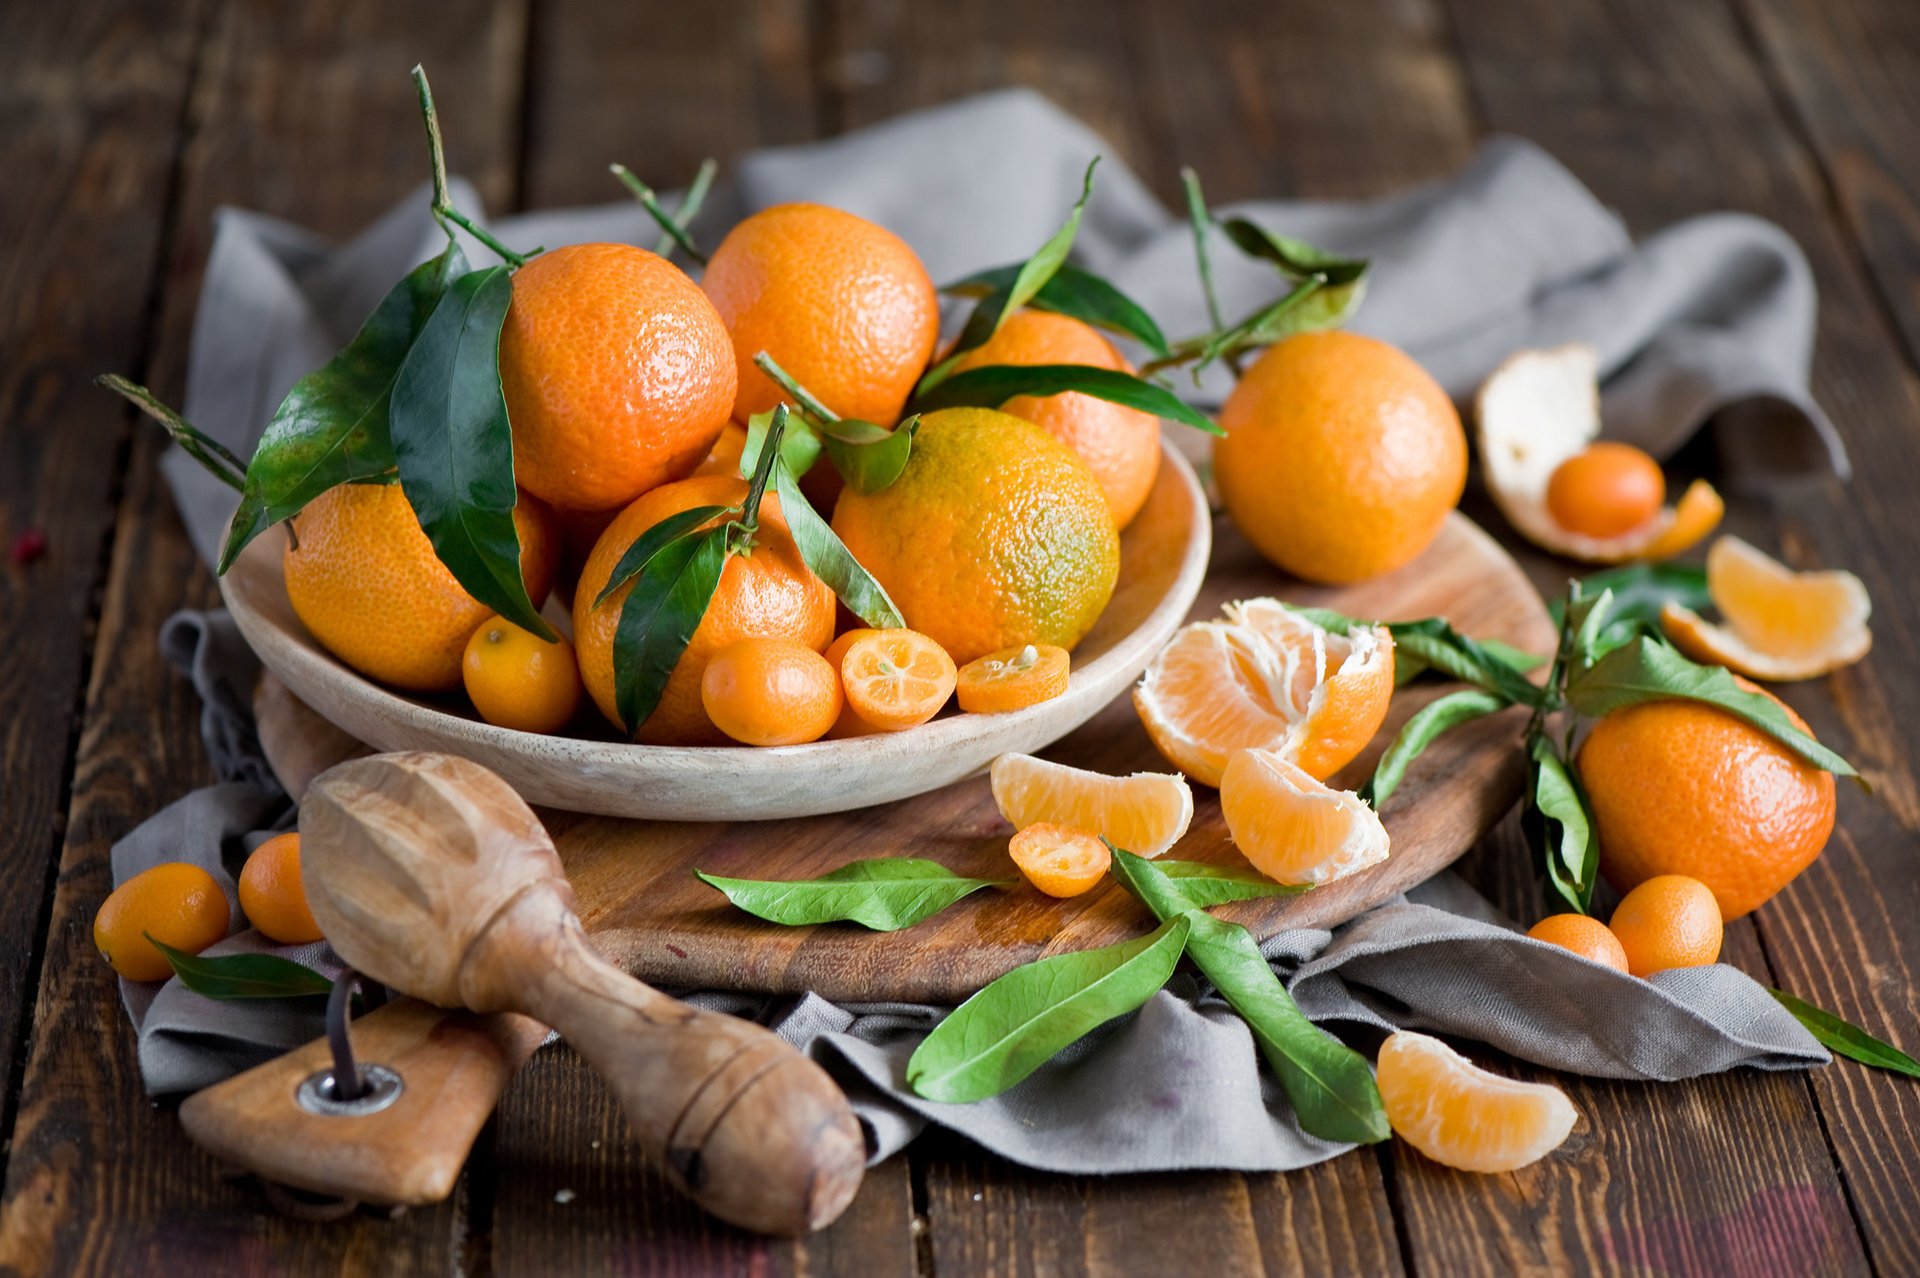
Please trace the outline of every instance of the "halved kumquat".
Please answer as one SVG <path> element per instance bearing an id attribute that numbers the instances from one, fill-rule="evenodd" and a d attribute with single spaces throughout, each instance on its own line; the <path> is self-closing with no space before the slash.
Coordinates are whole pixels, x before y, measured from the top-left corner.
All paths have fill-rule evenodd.
<path id="1" fill-rule="evenodd" d="M 1112 858 L 1108 848 L 1097 835 L 1085 830 L 1044 821 L 1021 829 L 1011 837 L 1008 853 L 1022 873 L 1038 890 L 1052 897 L 1065 898 L 1080 895 L 1095 886 L 1107 872 Z"/>
<path id="2" fill-rule="evenodd" d="M 999 713 L 1022 709 L 1060 696 L 1068 686 L 1071 659 L 1065 649 L 1053 645 L 1030 644 L 1002 650 L 967 663 L 958 670 L 956 690 L 960 710 L 971 713 Z"/>
<path id="3" fill-rule="evenodd" d="M 1123 777 L 1105 775 L 1017 753 L 998 756 L 990 770 L 992 792 L 1000 813 L 1018 829 L 1042 823 L 1063 825 L 1102 835 L 1120 847 L 1150 859 L 1162 855 L 1186 832 L 1193 815 L 1193 795 L 1185 779 L 1175 774 L 1139 773 Z"/>
<path id="4" fill-rule="evenodd" d="M 848 706 L 866 723 L 881 731 L 898 731 L 924 723 L 936 716 L 954 691 L 958 672 L 952 659 L 942 647 L 926 635 L 907 629 L 887 629 L 864 635 L 849 645 L 842 658 L 841 670 Z"/>

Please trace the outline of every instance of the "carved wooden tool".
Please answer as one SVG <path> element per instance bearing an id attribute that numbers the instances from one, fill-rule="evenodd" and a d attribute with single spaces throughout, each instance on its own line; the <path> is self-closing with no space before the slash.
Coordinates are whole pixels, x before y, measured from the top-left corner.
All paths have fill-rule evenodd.
<path id="1" fill-rule="evenodd" d="M 822 1069 L 764 1027 L 681 1004 L 617 970 L 593 950 L 572 910 L 573 894 L 551 840 L 534 814 L 503 780 L 478 765 L 446 755 L 401 753 L 345 762 L 315 780 L 301 811 L 303 875 L 314 914 L 340 957 L 374 980 L 441 1006 L 525 1014 L 556 1028 L 609 1083 L 644 1146 L 689 1196 L 720 1218 L 759 1232 L 793 1234 L 820 1228 L 837 1217 L 856 1192 L 864 1166 L 863 1135 L 842 1093 Z"/>

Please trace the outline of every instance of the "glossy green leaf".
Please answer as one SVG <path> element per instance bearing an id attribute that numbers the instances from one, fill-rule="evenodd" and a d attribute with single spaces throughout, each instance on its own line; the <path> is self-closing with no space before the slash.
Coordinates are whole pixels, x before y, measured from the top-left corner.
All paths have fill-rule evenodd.
<path id="1" fill-rule="evenodd" d="M 1329 252 L 1302 240 L 1271 231 L 1244 217 L 1234 216 L 1218 220 L 1221 231 L 1244 253 L 1270 263 L 1289 276 L 1300 278 L 1318 275 L 1329 285 L 1341 285 L 1358 281 L 1366 274 L 1369 264 L 1366 259 L 1348 258 Z"/>
<path id="2" fill-rule="evenodd" d="M 224 574 L 247 544 L 274 524 L 297 514 L 311 499 L 342 483 L 393 479 L 396 459 L 390 433 L 390 399 L 404 361 L 451 285 L 470 270 L 463 255 L 450 236 L 446 251 L 411 271 L 388 292 L 349 344 L 323 366 L 295 383 L 271 418 L 246 469 L 246 484 L 217 567 Z"/>
<path id="3" fill-rule="evenodd" d="M 613 656 L 617 710 L 630 732 L 636 730 L 656 708 L 667 681 L 705 613 L 724 571 L 730 530 L 736 526 L 731 523 L 683 535 L 657 551 L 622 605 L 615 637 Z"/>
<path id="4" fill-rule="evenodd" d="M 1163 921 L 1184 917 L 1192 922 L 1186 953 L 1246 1023 L 1282 1085 L 1304 1130 L 1327 1141 L 1370 1143 L 1385 1140 L 1390 1133 L 1377 1086 L 1367 1060 L 1313 1024 L 1300 1011 L 1245 928 L 1207 915 L 1174 879 L 1160 872 L 1153 862 L 1116 848 L 1113 854 L 1113 873 Z"/>
<path id="5" fill-rule="evenodd" d="M 1581 714 L 1596 718 L 1611 711 L 1644 702 L 1678 698 L 1696 700 L 1719 707 L 1756 726 L 1814 766 L 1843 776 L 1858 776 L 1854 767 L 1839 755 L 1793 725 L 1785 710 L 1767 695 L 1742 689 L 1727 669 L 1696 664 L 1659 640 L 1643 637 L 1610 651 L 1589 667 L 1570 671 L 1566 687 L 1567 701 Z"/>
<path id="6" fill-rule="evenodd" d="M 1182 423 L 1216 436 L 1224 432 L 1213 422 L 1163 387 L 1122 371 L 1072 364 L 1048 365 L 993 365 L 978 367 L 954 375 L 915 399 L 915 410 L 922 412 L 958 406 L 997 408 L 1016 396 L 1044 397 L 1069 392 L 1078 392 Z"/>
<path id="7" fill-rule="evenodd" d="M 789 414 L 780 437 L 780 453 L 794 475 L 803 477 L 814 465 L 822 450 L 822 440 L 806 419 L 794 414 Z M 750 416 L 739 464 L 739 473 L 742 478 L 752 479 L 758 470 L 761 453 L 774 410 Z"/>
<path id="8" fill-rule="evenodd" d="M 1578 779 L 1548 737 L 1536 735 L 1530 743 L 1529 783 L 1522 818 L 1524 832 L 1541 857 L 1550 885 L 1573 911 L 1589 914 L 1598 868 L 1598 844 L 1590 804 Z"/>
<path id="9" fill-rule="evenodd" d="M 961 877 L 935 861 L 907 858 L 873 858 L 854 861 L 813 880 L 769 881 L 722 877 L 695 870 L 696 877 L 723 893 L 734 906 L 761 919 L 788 926 L 808 926 L 842 921 L 853 922 L 876 931 L 889 932 L 912 926 L 983 888 L 1009 886 L 1012 881 Z"/>
<path id="10" fill-rule="evenodd" d="M 1526 652 L 1496 639 L 1470 640 L 1460 635 L 1443 618 L 1429 618 L 1386 624 L 1395 639 L 1396 687 L 1435 667 L 1421 653 L 1441 648 L 1447 649 L 1440 671 L 1448 676 L 1478 683 L 1499 677 L 1485 667 L 1502 666 L 1521 676 L 1548 663 L 1549 657 Z M 1379 624 L 1371 621 L 1362 621 L 1329 609 L 1286 604 L 1282 605 L 1331 633 L 1345 636 L 1356 626 Z M 1472 670 L 1473 676 L 1460 672 Z M 1411 645 L 1403 641 L 1411 637 Z"/>
<path id="11" fill-rule="evenodd" d="M 1161 859 L 1153 862 L 1158 871 L 1176 882 L 1188 900 L 1201 908 L 1243 900 L 1300 895 L 1310 890 L 1312 885 L 1289 885 L 1279 883 L 1256 871 L 1204 862 Z"/>
<path id="12" fill-rule="evenodd" d="M 519 540 L 512 514 L 519 495 L 515 485 L 511 435 L 498 367 L 499 334 L 512 296 L 512 273 L 508 267 L 492 267 L 461 276 L 450 286 L 409 351 L 394 382 L 390 411 L 391 439 L 400 482 L 439 559 L 472 597 L 521 627 L 550 641 L 556 637 L 529 597 L 521 569 Z"/>
<path id="13" fill-rule="evenodd" d="M 1641 621 L 1656 623 L 1662 606 L 1671 601 L 1699 612 L 1712 607 L 1704 566 L 1667 561 L 1658 563 L 1633 563 L 1594 573 L 1578 582 L 1584 597 L 1596 597 L 1604 591 L 1612 594 L 1611 622 Z M 1564 615 L 1565 602 L 1557 600 L 1550 607 L 1557 625 Z"/>
<path id="14" fill-rule="evenodd" d="M 1142 307 L 1102 277 L 1069 265 L 1062 265 L 1029 301 L 1028 307 L 1064 315 L 1137 341 L 1157 358 L 1170 354 L 1164 332 Z M 1022 265 L 1012 264 L 975 274 L 947 286 L 941 291 L 961 296 L 984 297 L 1003 290 L 1010 292 Z"/>
<path id="15" fill-rule="evenodd" d="M 669 544 L 721 516 L 739 513 L 741 507 L 711 505 L 692 508 L 670 515 L 648 528 L 623 553 L 604 587 L 595 598 L 594 606 L 599 607 L 613 594 L 645 569 Z"/>
<path id="16" fill-rule="evenodd" d="M 1524 674 L 1546 665 L 1552 659 L 1547 656 L 1528 652 L 1499 640 L 1490 638 L 1476 641 L 1484 653 Z M 1408 653 L 1396 652 L 1395 687 L 1404 685 L 1431 669 L 1425 661 Z"/>
<path id="17" fill-rule="evenodd" d="M 785 521 L 804 562 L 865 625 L 877 628 L 901 628 L 907 624 L 884 589 L 853 556 L 829 525 L 815 512 L 786 465 L 776 465 L 773 476 Z"/>
<path id="18" fill-rule="evenodd" d="M 1457 631 L 1451 624 L 1438 617 L 1408 622 L 1389 623 L 1388 628 L 1396 643 L 1396 662 L 1408 655 L 1445 674 L 1492 691 L 1516 703 L 1532 706 L 1543 704 L 1549 693 L 1529 681 L 1522 672 L 1500 654 Z"/>
<path id="19" fill-rule="evenodd" d="M 938 1024 L 908 1060 L 906 1080 L 916 1093 L 930 1100 L 952 1103 L 979 1101 L 1005 1092 L 1090 1031 L 1145 1004 L 1172 976 L 1188 937 L 1191 922 L 1182 915 L 1168 920 L 1148 936 L 1096 949 L 1060 954 L 1018 967 L 985 987 Z"/>
<path id="20" fill-rule="evenodd" d="M 281 956 L 265 953 L 210 956 L 186 953 L 149 936 L 145 936 L 166 959 L 183 985 L 193 992 L 216 1000 L 244 1000 L 328 996 L 334 983 L 319 972 Z"/>
<path id="21" fill-rule="evenodd" d="M 904 472 L 919 425 L 918 414 L 903 420 L 890 430 L 866 421 L 842 419 L 819 426 L 819 435 L 829 459 L 849 487 L 861 494 L 874 494 L 890 486 Z"/>
<path id="22" fill-rule="evenodd" d="M 1920 1079 L 1920 1061 L 1835 1015 L 1779 989 L 1769 987 L 1768 992 L 1780 1003 L 1824 1046 L 1836 1054 L 1866 1065 Z"/>
<path id="23" fill-rule="evenodd" d="M 1382 809 L 1402 780 L 1407 769 L 1435 740 L 1454 728 L 1498 712 L 1513 704 L 1504 697 L 1480 688 L 1470 688 L 1443 695 L 1430 702 L 1410 717 L 1381 758 L 1361 796 L 1378 810 Z"/>

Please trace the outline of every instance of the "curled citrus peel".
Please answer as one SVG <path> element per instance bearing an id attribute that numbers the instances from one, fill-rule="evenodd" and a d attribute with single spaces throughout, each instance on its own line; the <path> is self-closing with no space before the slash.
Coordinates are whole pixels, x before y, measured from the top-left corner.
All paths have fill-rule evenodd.
<path id="1" fill-rule="evenodd" d="M 1561 525 L 1549 509 L 1548 494 L 1556 470 L 1586 451 L 1600 435 L 1597 357 L 1591 346 L 1575 343 L 1544 350 L 1524 350 L 1508 358 L 1482 385 L 1475 398 L 1476 441 L 1489 493 L 1514 529 L 1542 548 L 1585 562 L 1606 563 L 1669 558 L 1697 543 L 1719 523 L 1725 507 L 1718 493 L 1703 480 L 1693 481 L 1674 505 L 1662 507 L 1637 528 L 1611 536 L 1592 536 Z"/>
<path id="2" fill-rule="evenodd" d="M 1234 752 L 1252 748 L 1272 750 L 1323 781 L 1363 751 L 1383 721 L 1394 685 L 1393 639 L 1384 627 L 1356 627 L 1347 635 L 1333 634 L 1272 598 L 1261 598 L 1226 605 L 1223 620 L 1193 623 L 1181 628 L 1149 665 L 1134 693 L 1136 710 L 1159 751 L 1191 778 L 1217 787 Z"/>
<path id="3" fill-rule="evenodd" d="M 1871 649 L 1870 600 L 1861 579 L 1845 571 L 1795 571 L 1738 538 L 1725 535 L 1715 541 L 1707 556 L 1708 592 L 1723 621 L 1715 623 L 1672 601 L 1662 608 L 1661 625 L 1678 648 L 1696 660 L 1723 665 L 1749 677 L 1772 682 L 1810 679 L 1857 662 Z"/>

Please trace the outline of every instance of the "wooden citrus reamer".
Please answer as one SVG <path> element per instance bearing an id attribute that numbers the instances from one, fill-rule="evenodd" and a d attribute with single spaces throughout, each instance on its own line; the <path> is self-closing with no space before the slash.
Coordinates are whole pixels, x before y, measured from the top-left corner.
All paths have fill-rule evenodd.
<path id="1" fill-rule="evenodd" d="M 400 754 L 354 760 L 325 772 L 308 790 L 301 811 L 303 877 L 316 918 L 341 958 L 368 977 L 442 1007 L 522 1014 L 556 1028 L 608 1082 L 643 1145 L 680 1189 L 720 1218 L 760 1232 L 794 1234 L 819 1228 L 836 1218 L 856 1192 L 864 1166 L 864 1137 L 841 1091 L 821 1068 L 764 1027 L 680 1003 L 616 969 L 593 949 L 572 910 L 573 894 L 551 841 L 531 809 L 493 772 L 450 755 Z M 540 1034 L 537 1025 L 497 1017 L 447 1022 L 405 1011 L 384 1021 L 385 1047 L 413 1049 L 444 1063 L 453 1034 L 466 1086 L 494 1096 Z M 286 1130 L 248 1130 L 230 1095 L 220 1106 L 183 1116 L 197 1140 L 247 1166 L 286 1165 L 287 1155 L 262 1160 L 257 1144 L 289 1140 Z M 402 1075 L 396 1104 L 405 1100 L 405 1050 L 397 1063 L 363 1040 L 360 1053 Z M 378 1140 L 354 1147 L 361 1158 L 379 1158 Z M 452 1086 L 444 1069 L 433 1078 L 438 1092 Z M 452 1114 L 472 1109 L 453 1097 Z M 359 1182 L 379 1180 L 361 1167 Z M 414 1116 L 431 1124 L 431 1107 Z"/>

